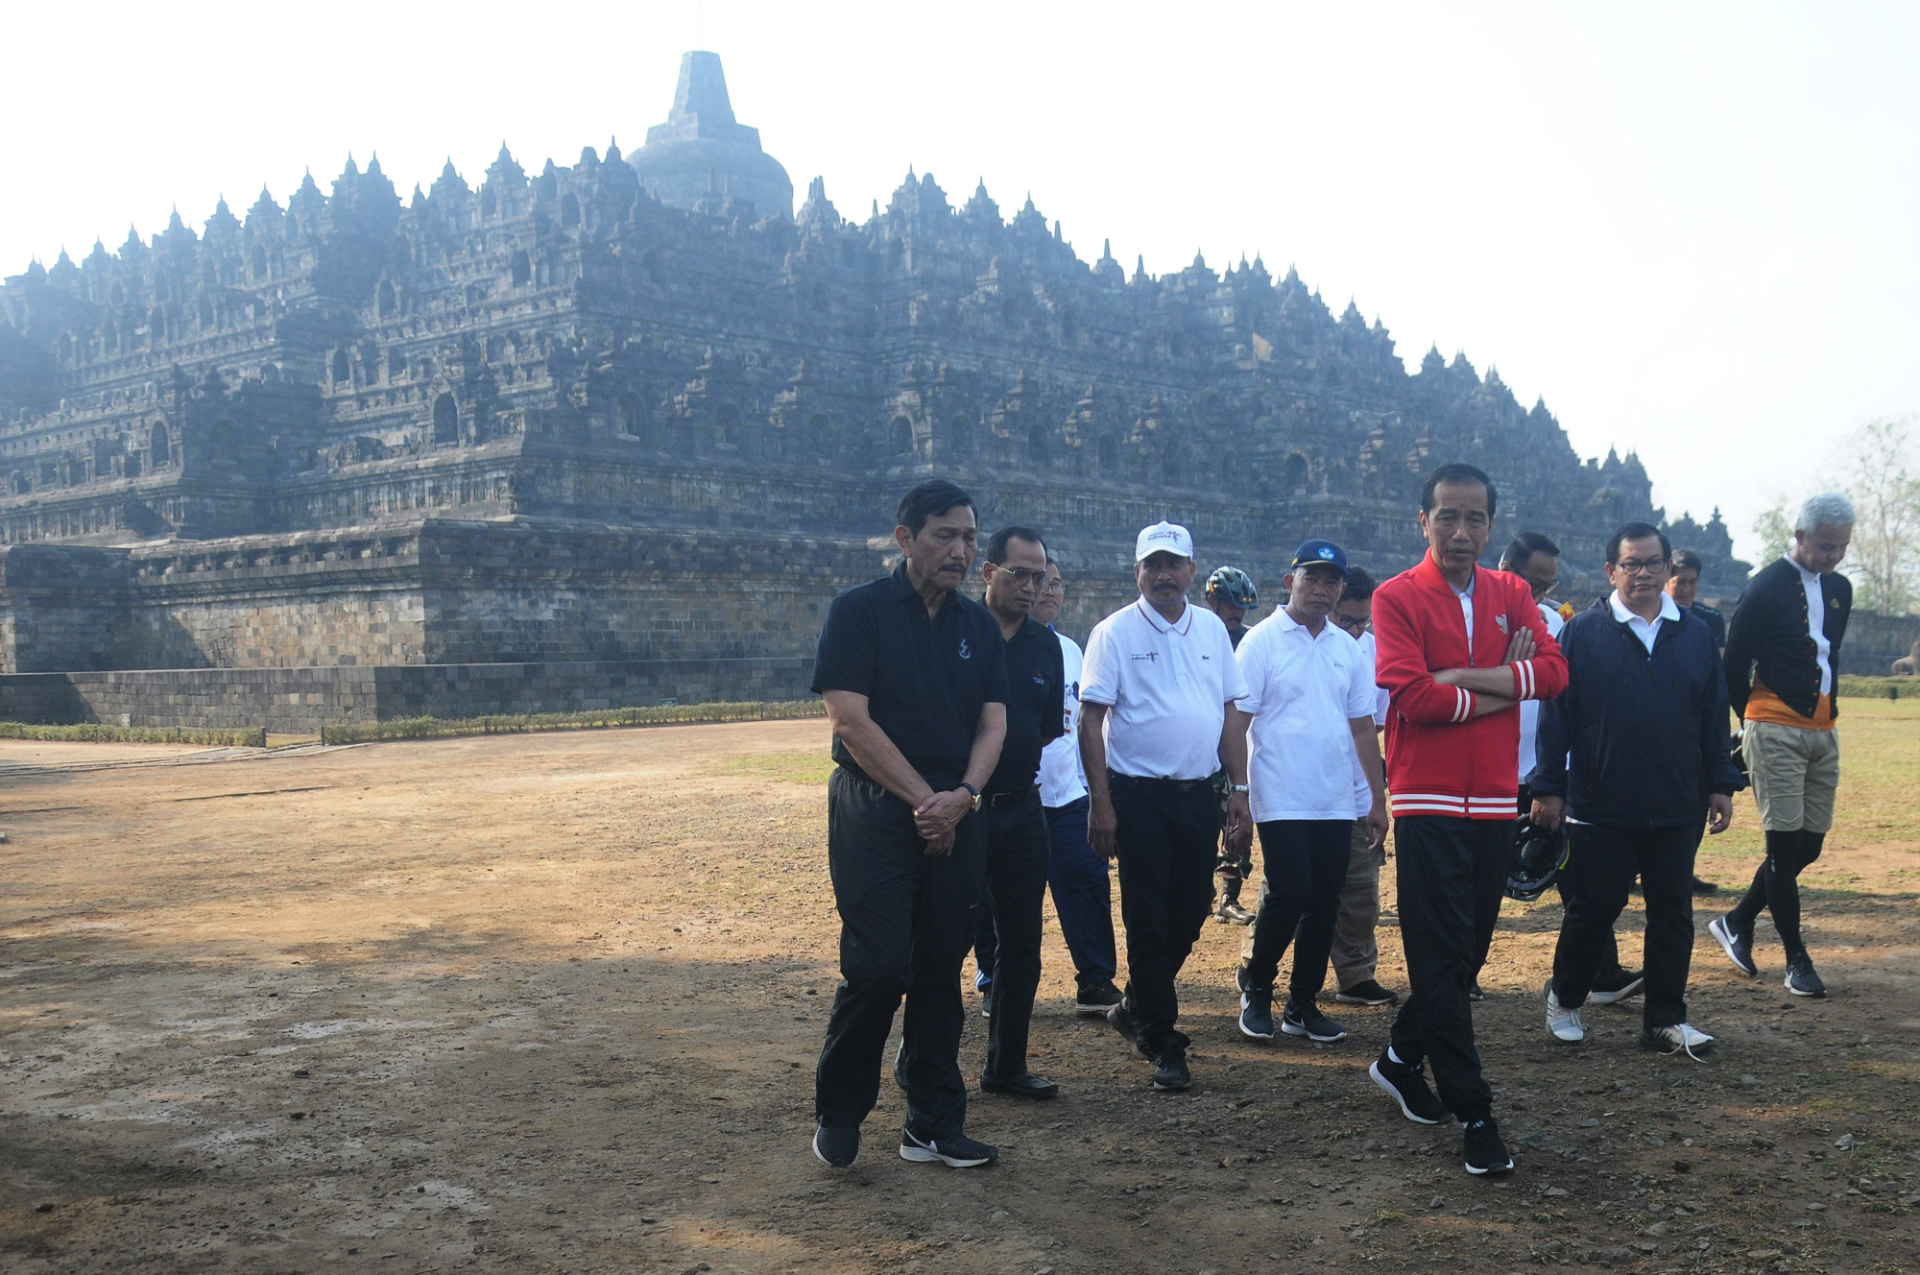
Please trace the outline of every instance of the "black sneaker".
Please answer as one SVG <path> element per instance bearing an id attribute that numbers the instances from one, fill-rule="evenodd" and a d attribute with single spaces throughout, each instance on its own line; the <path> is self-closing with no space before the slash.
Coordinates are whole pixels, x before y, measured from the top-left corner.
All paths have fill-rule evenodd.
<path id="1" fill-rule="evenodd" d="M 1744 931 L 1735 928 L 1730 915 L 1709 922 L 1709 933 L 1719 942 L 1729 959 L 1739 971 L 1750 977 L 1757 976 L 1757 966 L 1752 957 L 1753 934 L 1750 926 Z"/>
<path id="2" fill-rule="evenodd" d="M 1395 1100 L 1407 1120 L 1426 1125 L 1436 1125 L 1450 1120 L 1451 1113 L 1440 1102 L 1426 1081 L 1421 1064 L 1406 1064 L 1394 1060 L 1388 1051 L 1384 1050 L 1368 1070 L 1372 1080 Z"/>
<path id="3" fill-rule="evenodd" d="M 1255 1040 L 1271 1040 L 1275 1036 L 1272 1014 L 1272 992 L 1247 991 L 1242 993 L 1239 1028 L 1244 1035 Z"/>
<path id="4" fill-rule="evenodd" d="M 820 1161 L 833 1168 L 848 1168 L 854 1165 L 858 1157 L 860 1138 L 859 1127 L 830 1127 L 822 1125 L 817 1128 L 812 1141 L 812 1151 Z"/>
<path id="5" fill-rule="evenodd" d="M 1217 921 L 1244 926 L 1252 924 L 1256 914 L 1241 906 L 1237 901 L 1222 900 L 1217 906 L 1214 913 Z"/>
<path id="6" fill-rule="evenodd" d="M 908 1129 L 903 1129 L 899 1155 L 905 1160 L 917 1163 L 929 1163 L 937 1161 L 956 1168 L 969 1168 L 994 1163 L 997 1159 L 997 1149 L 959 1134 L 951 1138 L 919 1139 Z"/>
<path id="7" fill-rule="evenodd" d="M 1804 951 L 1788 958 L 1786 976 L 1783 984 L 1793 995 L 1806 997 L 1821 998 L 1827 996 L 1827 990 L 1814 968 L 1809 956 Z"/>
<path id="8" fill-rule="evenodd" d="M 1076 1012 L 1089 1015 L 1105 1015 L 1112 1007 L 1121 1003 L 1123 995 L 1110 979 L 1104 979 L 1081 986 L 1078 990 L 1075 1005 Z"/>
<path id="9" fill-rule="evenodd" d="M 1470 984 L 1468 991 L 1469 1000 L 1473 1002 L 1480 1002 L 1485 1000 L 1485 993 L 1476 978 Z"/>
<path id="10" fill-rule="evenodd" d="M 1348 1034 L 1346 1030 L 1320 1012 L 1316 1003 L 1290 1000 L 1283 1011 L 1281 1028 L 1284 1033 L 1293 1036 L 1304 1036 L 1318 1043 L 1333 1043 L 1345 1039 Z"/>
<path id="11" fill-rule="evenodd" d="M 1704 880 L 1696 875 L 1692 877 L 1691 888 L 1691 893 L 1696 896 L 1710 896 L 1718 893 L 1720 889 L 1718 885 Z"/>
<path id="12" fill-rule="evenodd" d="M 1106 1012 L 1106 1020 L 1128 1043 L 1135 1057 L 1145 1061 L 1152 1061 L 1151 1056 L 1140 1045 L 1138 1022 L 1124 1000 L 1114 1005 Z"/>
<path id="13" fill-rule="evenodd" d="M 1614 1004 L 1629 998 L 1640 992 L 1644 986 L 1644 974 L 1620 969 L 1597 980 L 1587 999 L 1595 1005 L 1607 1005 Z"/>
<path id="14" fill-rule="evenodd" d="M 1336 1002 L 1344 1004 L 1375 1007 L 1397 1005 L 1400 998 L 1398 993 L 1383 988 L 1377 981 L 1370 979 L 1336 992 L 1334 998 Z"/>
<path id="15" fill-rule="evenodd" d="M 1183 1046 L 1171 1045 L 1156 1062 L 1152 1080 L 1152 1089 L 1161 1092 L 1183 1092 L 1191 1088 L 1192 1081 Z"/>
<path id="16" fill-rule="evenodd" d="M 1497 1175 L 1512 1171 L 1515 1166 L 1492 1118 L 1486 1117 L 1469 1123 L 1465 1129 L 1464 1140 L 1465 1166 L 1470 1175 Z"/>

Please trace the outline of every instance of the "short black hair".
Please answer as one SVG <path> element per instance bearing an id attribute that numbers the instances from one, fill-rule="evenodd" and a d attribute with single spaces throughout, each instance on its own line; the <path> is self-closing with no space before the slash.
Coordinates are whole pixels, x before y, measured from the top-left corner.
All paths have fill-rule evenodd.
<path id="1" fill-rule="evenodd" d="M 1671 563 L 1674 571 L 1690 568 L 1696 571 L 1704 572 L 1704 564 L 1700 555 L 1692 549 L 1678 549 L 1671 554 Z"/>
<path id="2" fill-rule="evenodd" d="M 1484 471 L 1472 465 L 1457 462 L 1440 465 L 1428 476 L 1423 486 L 1421 501 L 1421 510 L 1424 514 L 1432 511 L 1436 487 L 1443 483 L 1483 485 L 1487 491 L 1488 517 L 1494 516 L 1497 498 L 1495 488 L 1490 478 Z"/>
<path id="3" fill-rule="evenodd" d="M 1657 537 L 1660 543 L 1663 558 L 1671 558 L 1673 553 L 1668 536 L 1656 527 L 1644 522 L 1632 522 L 1619 527 L 1609 538 L 1606 549 L 1606 561 L 1608 565 L 1617 565 L 1620 547 L 1625 541 Z"/>
<path id="4" fill-rule="evenodd" d="M 945 480 L 933 479 L 915 486 L 902 497 L 897 508 L 896 517 L 897 525 L 904 526 L 917 537 L 931 517 L 942 515 L 957 507 L 976 508 L 972 497 L 958 486 Z"/>
<path id="5" fill-rule="evenodd" d="M 1346 572 L 1341 600 L 1368 600 L 1373 594 L 1376 586 L 1371 574 L 1361 567 L 1353 566 Z"/>
<path id="6" fill-rule="evenodd" d="M 1010 540 L 1019 539 L 1038 545 L 1044 554 L 1046 550 L 1045 542 L 1039 532 L 1029 527 L 1015 524 L 1000 528 L 990 538 L 985 554 L 985 560 L 998 566 L 1004 564 Z"/>
<path id="7" fill-rule="evenodd" d="M 1527 531 L 1516 536 L 1501 554 L 1500 569 L 1506 571 L 1517 571 L 1525 567 L 1535 554 L 1544 553 L 1557 559 L 1561 552 L 1558 546 L 1542 532 Z"/>

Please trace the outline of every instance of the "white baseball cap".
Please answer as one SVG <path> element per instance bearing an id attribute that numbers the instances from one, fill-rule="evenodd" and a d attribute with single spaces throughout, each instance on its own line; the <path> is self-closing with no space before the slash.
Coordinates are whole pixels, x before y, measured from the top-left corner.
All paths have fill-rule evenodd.
<path id="1" fill-rule="evenodd" d="M 1144 560 L 1155 552 L 1167 552 L 1190 559 L 1194 557 L 1192 537 L 1187 528 L 1164 520 L 1142 530 L 1136 540 L 1136 563 Z"/>

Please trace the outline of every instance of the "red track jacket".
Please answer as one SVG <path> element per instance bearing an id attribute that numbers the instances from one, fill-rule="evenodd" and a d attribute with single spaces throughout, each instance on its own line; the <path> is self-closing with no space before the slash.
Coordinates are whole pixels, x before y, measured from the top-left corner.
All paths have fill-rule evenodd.
<path id="1" fill-rule="evenodd" d="M 1565 657 L 1547 630 L 1527 584 L 1516 575 L 1477 567 L 1473 600 L 1474 628 L 1471 659 L 1461 604 L 1429 552 L 1418 565 L 1378 586 L 1373 606 L 1377 683 L 1391 693 L 1386 733 L 1386 775 L 1392 815 L 1514 820 L 1516 814 L 1519 719 L 1517 708 L 1473 718 L 1474 692 L 1434 682 L 1432 672 L 1452 668 L 1493 668 L 1502 665 L 1515 624 L 1533 631 L 1536 657 L 1511 665 L 1515 699 L 1553 699 L 1567 686 Z"/>

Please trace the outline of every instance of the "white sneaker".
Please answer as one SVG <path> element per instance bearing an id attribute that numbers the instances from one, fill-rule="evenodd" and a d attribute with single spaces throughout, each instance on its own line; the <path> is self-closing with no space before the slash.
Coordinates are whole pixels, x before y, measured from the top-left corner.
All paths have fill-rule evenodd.
<path id="1" fill-rule="evenodd" d="M 1547 1029 L 1556 1039 L 1566 1043 L 1577 1043 L 1583 1041 L 1585 1036 L 1584 1026 L 1578 1009 L 1566 1009 L 1559 1003 L 1551 979 L 1544 986 Z"/>
<path id="2" fill-rule="evenodd" d="M 1713 1045 L 1715 1038 L 1685 1022 L 1642 1033 L 1642 1046 L 1669 1054 L 1684 1052 L 1698 1061 L 1696 1050 L 1706 1050 Z"/>

